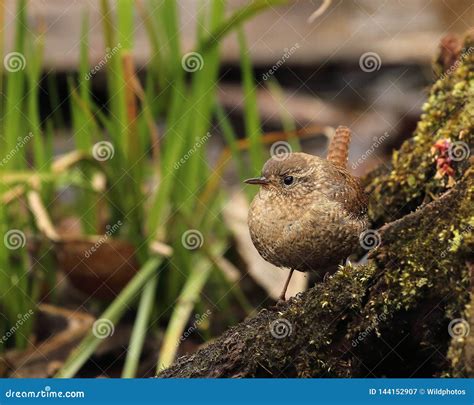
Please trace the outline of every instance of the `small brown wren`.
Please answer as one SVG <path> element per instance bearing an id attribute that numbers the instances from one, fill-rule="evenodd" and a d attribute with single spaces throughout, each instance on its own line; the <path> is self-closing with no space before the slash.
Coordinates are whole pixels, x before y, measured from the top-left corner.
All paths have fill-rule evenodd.
<path id="1" fill-rule="evenodd" d="M 262 176 L 245 180 L 246 183 L 260 185 L 260 190 L 251 203 L 248 219 L 250 234 L 254 245 L 263 258 L 276 266 L 290 268 L 290 274 L 285 284 L 280 299 L 285 300 L 286 291 L 294 270 L 305 272 L 315 272 L 323 277 L 329 267 L 339 263 L 353 252 L 359 241 L 359 236 L 368 227 L 367 210 L 367 198 L 358 181 L 346 169 L 351 133 L 347 127 L 341 126 L 337 128 L 329 147 L 327 159 L 303 153 L 290 153 L 275 155 L 266 162 L 262 171 Z"/>

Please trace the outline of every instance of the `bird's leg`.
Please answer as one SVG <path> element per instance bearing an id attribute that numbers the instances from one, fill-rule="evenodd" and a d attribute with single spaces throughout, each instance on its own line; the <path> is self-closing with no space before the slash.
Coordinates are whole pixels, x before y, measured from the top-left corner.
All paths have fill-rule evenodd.
<path id="1" fill-rule="evenodd" d="M 286 292 L 291 279 L 292 275 L 294 271 L 294 269 L 290 269 L 290 272 L 288 277 L 286 281 L 282 292 L 279 298 L 280 298 L 280 300 L 284 301 L 286 300 L 285 295 L 286 297 Z"/>

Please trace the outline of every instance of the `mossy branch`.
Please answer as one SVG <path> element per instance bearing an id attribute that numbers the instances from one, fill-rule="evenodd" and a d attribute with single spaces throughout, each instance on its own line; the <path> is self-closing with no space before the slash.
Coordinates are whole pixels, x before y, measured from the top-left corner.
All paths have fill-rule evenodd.
<path id="1" fill-rule="evenodd" d="M 172 367 L 160 373 L 159 377 L 342 377 L 407 376 L 428 377 L 450 369 L 446 354 L 450 339 L 448 328 L 450 317 L 460 313 L 468 299 L 469 272 L 465 264 L 466 257 L 462 249 L 445 251 L 447 239 L 439 238 L 440 233 L 447 229 L 457 229 L 472 205 L 473 176 L 470 175 L 441 197 L 413 213 L 382 228 L 380 234 L 383 242 L 375 252 L 369 264 L 357 267 L 347 266 L 335 273 L 331 278 L 284 304 L 265 310 L 230 330 L 214 342 L 193 355 L 179 359 Z"/>
<path id="2" fill-rule="evenodd" d="M 471 297 L 473 274 L 472 270 L 474 239 L 472 232 L 474 221 L 473 209 L 474 173 L 471 160 L 467 157 L 446 160 L 444 154 L 449 154 L 454 143 L 468 146 L 468 156 L 474 140 L 474 36 L 468 33 L 455 67 L 446 71 L 433 86 L 423 114 L 413 137 L 405 142 L 399 151 L 394 152 L 390 169 L 379 168 L 363 180 L 371 199 L 369 210 L 374 228 L 385 224 L 378 232 L 382 244 L 371 252 L 369 262 L 361 266 L 345 266 L 323 283 L 281 305 L 265 310 L 228 331 L 222 336 L 193 355 L 184 357 L 157 376 L 162 377 L 392 377 L 474 376 L 471 362 L 474 351 L 472 336 L 452 336 L 451 323 L 460 319 L 474 331 Z"/>

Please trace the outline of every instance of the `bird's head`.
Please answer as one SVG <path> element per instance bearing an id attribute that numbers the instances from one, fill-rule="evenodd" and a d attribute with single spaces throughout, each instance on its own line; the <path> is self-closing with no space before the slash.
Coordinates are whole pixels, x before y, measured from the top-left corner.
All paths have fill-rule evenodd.
<path id="1" fill-rule="evenodd" d="M 275 155 L 266 162 L 262 170 L 262 176 L 245 180 L 245 183 L 249 184 L 260 185 L 263 191 L 272 194 L 276 193 L 285 196 L 292 196 L 300 194 L 306 194 L 317 188 L 317 173 L 322 163 L 322 159 L 314 156 L 303 153 L 289 153 L 282 155 Z"/>

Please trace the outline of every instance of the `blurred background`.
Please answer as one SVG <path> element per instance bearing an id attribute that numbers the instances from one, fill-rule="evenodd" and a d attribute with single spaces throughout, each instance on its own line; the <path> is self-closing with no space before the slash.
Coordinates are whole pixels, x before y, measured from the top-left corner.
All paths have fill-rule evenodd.
<path id="1" fill-rule="evenodd" d="M 274 153 L 299 150 L 325 157 L 327 143 L 337 125 L 348 125 L 353 131 L 349 168 L 360 177 L 381 164 L 389 164 L 391 152 L 412 134 L 434 76 L 431 66 L 441 39 L 449 33 L 463 34 L 474 22 L 474 3 L 462 0 L 334 1 L 138 0 L 0 0 L 0 178 L 0 223 L 3 241 L 0 245 L 0 375 L 16 377 L 115 377 L 152 376 L 180 355 L 193 352 L 235 323 L 276 301 L 287 274 L 262 260 L 252 245 L 246 222 L 248 205 L 256 190 L 244 187 L 241 180 L 258 175 L 264 162 Z M 288 295 L 294 295 L 311 285 L 311 279 L 300 273 L 293 278 Z"/>

